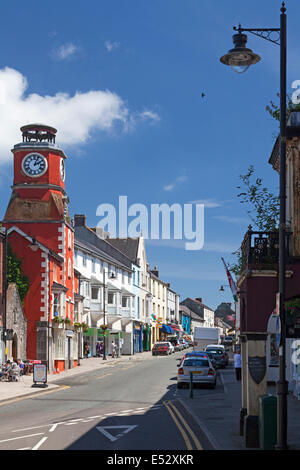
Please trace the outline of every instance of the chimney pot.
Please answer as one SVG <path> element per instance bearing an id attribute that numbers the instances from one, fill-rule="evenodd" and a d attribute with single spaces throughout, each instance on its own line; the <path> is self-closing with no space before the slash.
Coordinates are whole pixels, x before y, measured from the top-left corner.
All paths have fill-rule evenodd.
<path id="1" fill-rule="evenodd" d="M 86 215 L 84 214 L 75 214 L 74 217 L 74 223 L 75 227 L 84 226 L 86 226 Z"/>

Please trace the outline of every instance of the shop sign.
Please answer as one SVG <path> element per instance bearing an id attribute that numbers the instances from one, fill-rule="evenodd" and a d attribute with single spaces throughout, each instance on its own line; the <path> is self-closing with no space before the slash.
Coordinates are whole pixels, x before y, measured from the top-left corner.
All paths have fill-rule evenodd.
<path id="1" fill-rule="evenodd" d="M 47 381 L 47 366 L 44 364 L 34 364 L 33 367 L 33 381 L 35 384 L 38 383 L 44 383 L 44 385 Z"/>

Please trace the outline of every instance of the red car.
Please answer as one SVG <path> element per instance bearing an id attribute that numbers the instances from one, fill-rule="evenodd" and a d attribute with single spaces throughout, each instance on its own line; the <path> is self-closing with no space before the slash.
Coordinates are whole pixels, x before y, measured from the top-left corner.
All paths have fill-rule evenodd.
<path id="1" fill-rule="evenodd" d="M 160 354 L 164 355 L 168 355 L 172 353 L 172 348 L 170 343 L 168 342 L 158 342 L 153 345 L 152 351 L 152 355 L 160 355 Z"/>

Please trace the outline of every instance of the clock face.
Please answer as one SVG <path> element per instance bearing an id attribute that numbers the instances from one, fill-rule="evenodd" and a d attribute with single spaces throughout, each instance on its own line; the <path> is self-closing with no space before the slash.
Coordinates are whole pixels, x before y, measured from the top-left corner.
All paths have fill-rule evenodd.
<path id="1" fill-rule="evenodd" d="M 65 167 L 64 160 L 62 157 L 60 160 L 60 171 L 61 181 L 64 182 L 65 180 Z"/>
<path id="2" fill-rule="evenodd" d="M 31 153 L 24 157 L 24 158 L 22 162 L 22 168 L 25 174 L 26 174 L 31 177 L 38 177 L 44 174 L 47 170 L 47 162 L 46 158 L 42 155 L 38 153 Z"/>

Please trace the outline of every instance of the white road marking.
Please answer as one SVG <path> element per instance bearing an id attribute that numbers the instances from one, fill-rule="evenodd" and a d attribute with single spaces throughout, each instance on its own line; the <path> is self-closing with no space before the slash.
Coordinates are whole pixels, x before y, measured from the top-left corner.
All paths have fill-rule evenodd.
<path id="1" fill-rule="evenodd" d="M 59 423 L 54 424 L 50 429 L 49 432 L 53 432 L 55 430 Z"/>
<path id="2" fill-rule="evenodd" d="M 20 429 L 14 430 L 11 432 L 19 432 L 35 429 L 51 426 L 51 424 L 47 424 L 43 425 L 32 427 Z"/>
<path id="3" fill-rule="evenodd" d="M 7 442 L 15 440 L 22 439 L 35 436 L 39 435 L 43 435 L 45 433 L 37 433 L 28 435 L 25 436 L 21 436 L 13 438 L 5 439 L 6 440 L 1 440 L 0 443 Z"/>
<path id="4" fill-rule="evenodd" d="M 107 437 L 111 442 L 115 441 L 119 438 L 131 431 L 137 427 L 137 425 L 126 425 L 122 426 L 97 426 L 96 429 Z M 123 429 L 123 432 L 114 436 L 107 431 L 107 429 Z"/>
<path id="5" fill-rule="evenodd" d="M 49 437 L 44 437 L 31 449 L 34 450 L 38 450 L 41 446 L 48 438 Z"/>

